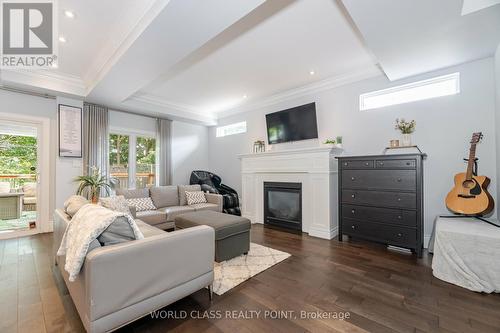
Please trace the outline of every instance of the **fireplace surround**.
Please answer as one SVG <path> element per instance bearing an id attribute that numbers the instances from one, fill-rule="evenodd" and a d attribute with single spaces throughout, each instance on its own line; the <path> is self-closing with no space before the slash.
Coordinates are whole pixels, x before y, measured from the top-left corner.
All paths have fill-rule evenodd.
<path id="1" fill-rule="evenodd" d="M 242 215 L 248 218 L 254 223 L 266 223 L 264 219 L 264 182 L 300 183 L 302 188 L 301 227 L 302 231 L 312 236 L 327 239 L 331 239 L 337 235 L 338 220 L 337 197 L 337 161 L 334 157 L 343 154 L 341 149 L 325 147 L 311 147 L 298 149 L 282 150 L 275 150 L 267 152 L 250 154 L 243 154 L 239 155 L 241 162 L 242 186 L 240 200 L 242 204 Z"/>
<path id="2" fill-rule="evenodd" d="M 264 224 L 283 228 L 301 232 L 302 230 L 302 183 L 284 182 L 264 182 Z"/>

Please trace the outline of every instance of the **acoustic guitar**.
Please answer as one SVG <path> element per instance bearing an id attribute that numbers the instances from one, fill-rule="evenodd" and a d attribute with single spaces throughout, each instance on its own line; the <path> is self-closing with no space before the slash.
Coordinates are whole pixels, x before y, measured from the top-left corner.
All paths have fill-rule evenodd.
<path id="1" fill-rule="evenodd" d="M 489 185 L 490 179 L 485 176 L 477 176 L 473 174 L 473 167 L 475 162 L 476 152 L 476 145 L 479 143 L 483 136 L 481 132 L 472 134 L 471 144 L 466 172 L 456 174 L 454 178 L 455 187 L 448 194 L 445 201 L 448 209 L 457 214 L 472 215 L 476 215 L 480 216 L 489 213 L 493 209 L 494 203 L 493 199 L 487 191 L 487 186 Z"/>

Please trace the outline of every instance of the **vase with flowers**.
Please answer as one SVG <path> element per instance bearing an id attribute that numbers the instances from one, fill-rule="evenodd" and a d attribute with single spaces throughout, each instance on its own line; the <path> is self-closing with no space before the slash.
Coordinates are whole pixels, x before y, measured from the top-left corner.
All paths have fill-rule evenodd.
<path id="1" fill-rule="evenodd" d="M 414 131 L 415 131 L 416 125 L 416 121 L 414 120 L 409 121 L 405 121 L 405 119 L 396 119 L 395 129 L 400 131 L 402 135 L 402 146 L 411 146 L 412 144 L 412 140 L 411 136 Z"/>

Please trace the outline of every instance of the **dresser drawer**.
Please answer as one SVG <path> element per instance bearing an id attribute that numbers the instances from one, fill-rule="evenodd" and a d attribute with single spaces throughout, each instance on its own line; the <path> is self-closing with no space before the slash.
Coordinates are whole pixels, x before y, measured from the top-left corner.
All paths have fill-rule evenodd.
<path id="1" fill-rule="evenodd" d="M 345 160 L 341 162 L 341 165 L 343 169 L 373 169 L 374 167 L 374 160 Z"/>
<path id="2" fill-rule="evenodd" d="M 410 211 L 398 209 L 383 208 L 342 204 L 342 217 L 348 218 L 352 218 L 365 221 L 382 222 L 380 223 L 398 225 L 415 228 L 417 223 L 417 218 L 416 211 Z"/>
<path id="3" fill-rule="evenodd" d="M 414 193 L 385 192 L 381 191 L 344 190 L 342 190 L 341 195 L 341 202 L 346 204 L 365 205 L 400 208 L 416 209 L 416 194 Z"/>
<path id="4" fill-rule="evenodd" d="M 416 160 L 414 159 L 390 159 L 392 160 L 385 159 L 375 160 L 375 167 L 378 169 L 415 169 L 416 167 Z"/>
<path id="5" fill-rule="evenodd" d="M 416 191 L 416 170 L 346 170 L 342 172 L 342 188 L 361 189 L 397 190 Z"/>
<path id="6" fill-rule="evenodd" d="M 415 248 L 417 241 L 416 229 L 394 226 L 384 225 L 376 223 L 370 223 L 348 218 L 343 218 L 342 223 L 342 232 L 344 234 L 356 237 L 356 236 L 376 241 L 387 244 L 410 248 Z"/>

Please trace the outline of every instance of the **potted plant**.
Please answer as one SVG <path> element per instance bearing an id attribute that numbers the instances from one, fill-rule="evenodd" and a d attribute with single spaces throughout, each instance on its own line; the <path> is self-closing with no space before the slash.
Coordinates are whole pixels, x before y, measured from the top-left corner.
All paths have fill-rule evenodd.
<path id="1" fill-rule="evenodd" d="M 412 120 L 408 122 L 403 119 L 396 119 L 395 129 L 400 131 L 402 135 L 402 146 L 411 146 L 412 144 L 411 135 L 415 130 L 416 124 L 415 120 Z"/>
<path id="2" fill-rule="evenodd" d="M 91 199 L 92 203 L 97 203 L 101 189 L 104 189 L 109 196 L 110 193 L 111 185 L 107 178 L 103 176 L 98 168 L 92 166 L 90 175 L 79 176 L 75 180 L 75 182 L 80 182 L 77 191 L 78 195 L 85 195 Z"/>
<path id="3" fill-rule="evenodd" d="M 323 144 L 328 146 L 333 147 L 335 146 L 336 142 L 334 139 L 327 138 L 323 143 Z"/>

